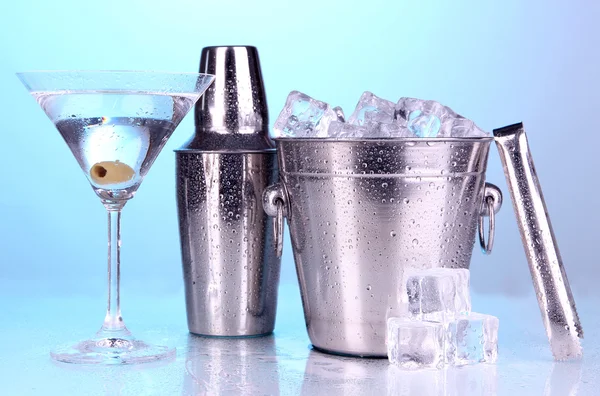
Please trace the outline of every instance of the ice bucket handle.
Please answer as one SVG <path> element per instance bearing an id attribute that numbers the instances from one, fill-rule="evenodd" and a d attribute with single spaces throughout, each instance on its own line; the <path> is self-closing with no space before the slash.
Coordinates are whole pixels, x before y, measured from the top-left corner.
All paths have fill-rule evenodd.
<path id="1" fill-rule="evenodd" d="M 287 217 L 288 212 L 287 207 L 288 202 L 285 191 L 281 183 L 276 183 L 266 188 L 263 194 L 263 207 L 267 215 L 273 217 L 274 241 L 277 257 L 281 259 L 283 248 L 284 224 L 284 217 Z"/>
<path id="2" fill-rule="evenodd" d="M 483 253 L 487 255 L 491 254 L 493 248 L 495 232 L 495 215 L 500 209 L 502 205 L 502 193 L 500 189 L 493 184 L 486 182 L 483 196 L 481 212 L 479 216 L 479 223 L 478 227 L 479 231 L 479 241 Z M 486 244 L 484 230 L 484 217 L 489 215 L 488 235 L 488 239 Z"/>
<path id="3" fill-rule="evenodd" d="M 480 245 L 484 254 L 491 254 L 493 247 L 495 232 L 495 215 L 500 209 L 502 205 L 502 193 L 500 189 L 493 184 L 485 182 L 481 211 L 479 217 L 479 239 Z M 264 189 L 263 198 L 263 207 L 267 215 L 273 217 L 274 243 L 278 259 L 282 256 L 283 247 L 284 225 L 284 217 L 288 217 L 288 201 L 285 190 L 281 183 L 276 183 Z M 485 240 L 484 223 L 484 217 L 489 216 L 488 235 L 488 241 Z"/>

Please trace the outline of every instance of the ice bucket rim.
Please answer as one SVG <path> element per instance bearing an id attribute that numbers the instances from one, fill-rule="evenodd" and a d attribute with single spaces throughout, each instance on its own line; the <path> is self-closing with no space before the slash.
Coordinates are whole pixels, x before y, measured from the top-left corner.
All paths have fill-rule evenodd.
<path id="1" fill-rule="evenodd" d="M 351 142 L 355 143 L 360 142 L 366 143 L 375 142 L 439 142 L 439 143 L 446 142 L 461 142 L 465 143 L 470 142 L 490 142 L 494 141 L 494 137 L 490 136 L 491 137 L 453 137 L 431 138 L 419 138 L 393 137 L 385 138 L 387 137 L 375 138 L 329 138 L 307 137 L 277 137 L 273 138 L 276 142 L 280 141 L 285 142 L 293 141 L 312 142 L 324 142 L 328 143 L 337 142 Z"/>
<path id="2" fill-rule="evenodd" d="M 217 149 L 213 150 L 201 149 L 179 148 L 172 151 L 178 153 L 200 153 L 223 154 L 277 154 L 277 148 L 261 149 L 242 149 L 244 148 L 236 149 Z"/>

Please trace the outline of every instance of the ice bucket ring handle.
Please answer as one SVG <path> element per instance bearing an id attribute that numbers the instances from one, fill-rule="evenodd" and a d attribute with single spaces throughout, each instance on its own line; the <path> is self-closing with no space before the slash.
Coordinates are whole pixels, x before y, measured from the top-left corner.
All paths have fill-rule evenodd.
<path id="1" fill-rule="evenodd" d="M 502 192 L 497 186 L 486 182 L 485 185 L 481 209 L 479 217 L 479 239 L 482 250 L 485 254 L 490 254 L 493 247 L 495 231 L 495 215 L 500 209 L 502 205 Z M 277 257 L 281 258 L 283 249 L 284 223 L 283 218 L 288 216 L 288 212 L 287 208 L 288 202 L 285 191 L 281 183 L 276 183 L 264 189 L 263 198 L 263 207 L 267 215 L 273 217 L 274 227 L 274 241 Z M 488 239 L 486 243 L 484 232 L 484 217 L 489 216 Z"/>
<path id="2" fill-rule="evenodd" d="M 484 254 L 489 255 L 493 248 L 495 232 L 495 215 L 500 209 L 502 205 L 502 193 L 500 189 L 493 184 L 485 182 L 485 185 L 478 227 L 479 233 L 479 240 L 481 248 Z M 488 239 L 486 244 L 484 232 L 484 217 L 489 215 L 488 235 Z"/>
<path id="3" fill-rule="evenodd" d="M 263 194 L 263 207 L 267 215 L 273 217 L 274 227 L 274 242 L 277 258 L 281 258 L 283 249 L 284 223 L 284 217 L 287 217 L 287 199 L 283 187 L 280 183 L 276 183 L 266 188 Z"/>

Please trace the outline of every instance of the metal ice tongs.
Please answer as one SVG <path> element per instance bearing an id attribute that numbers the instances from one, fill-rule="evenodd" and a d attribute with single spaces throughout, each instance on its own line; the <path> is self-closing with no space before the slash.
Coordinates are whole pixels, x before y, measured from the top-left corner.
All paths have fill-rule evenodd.
<path id="1" fill-rule="evenodd" d="M 512 200 L 543 320 L 555 360 L 563 360 L 582 357 L 582 350 L 579 338 L 583 338 L 583 332 L 576 309 L 575 304 L 553 231 L 533 162 L 523 124 L 519 123 L 494 130 L 495 140 L 499 151 Z"/>

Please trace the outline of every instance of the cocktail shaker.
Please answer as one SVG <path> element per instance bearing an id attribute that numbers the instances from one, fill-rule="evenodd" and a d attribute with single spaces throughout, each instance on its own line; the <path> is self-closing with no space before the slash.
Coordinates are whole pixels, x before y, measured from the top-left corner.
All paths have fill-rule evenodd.
<path id="1" fill-rule="evenodd" d="M 278 173 L 276 152 L 268 131 L 268 110 L 257 48 L 246 46 L 215 46 L 202 49 L 199 71 L 215 75 L 215 81 L 195 107 L 195 134 L 183 147 L 176 151 L 177 192 L 179 223 L 183 270 L 189 331 L 194 334 L 214 336 L 256 336 L 272 333 L 275 322 L 280 265 L 275 249 L 273 225 L 263 210 L 262 201 L 263 190 L 278 180 Z"/>

